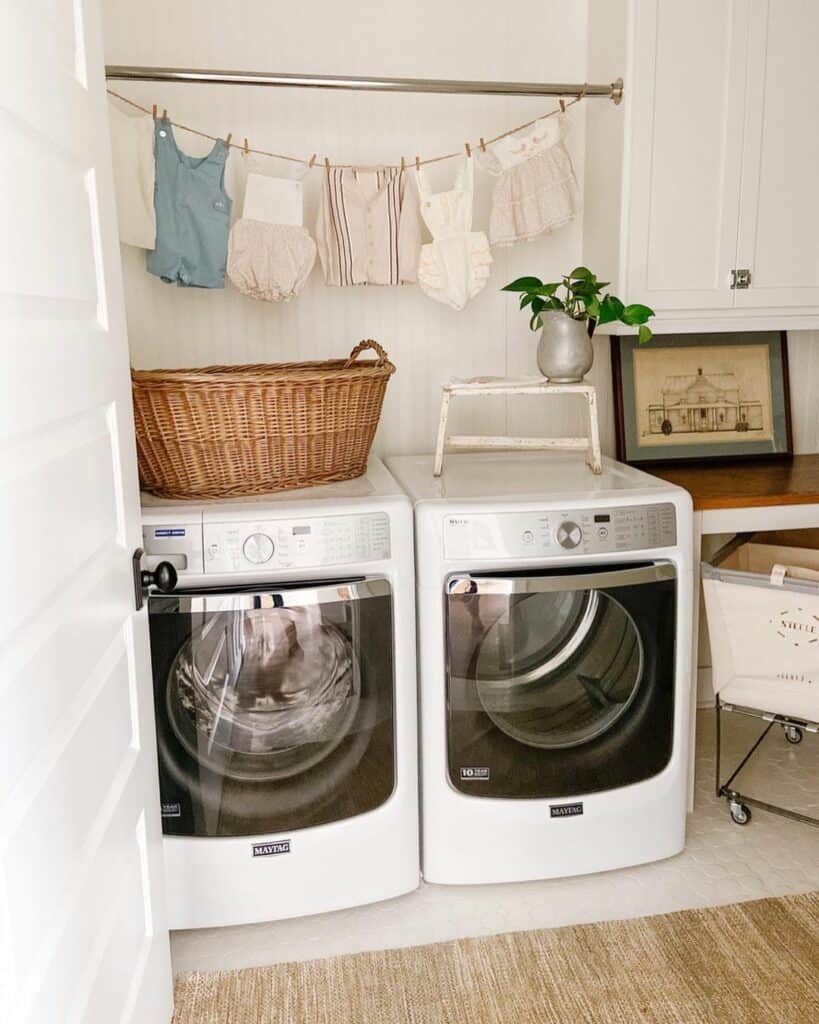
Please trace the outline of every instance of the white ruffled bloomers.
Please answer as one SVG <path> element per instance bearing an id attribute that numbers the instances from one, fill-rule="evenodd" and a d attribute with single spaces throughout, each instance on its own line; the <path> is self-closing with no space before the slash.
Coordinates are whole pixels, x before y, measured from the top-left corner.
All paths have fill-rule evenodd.
<path id="1" fill-rule="evenodd" d="M 428 296 L 457 310 L 463 309 L 469 300 L 479 293 L 489 279 L 492 260 L 488 239 L 483 232 L 471 232 L 435 240 L 422 246 L 420 256 L 417 276 L 418 284 Z"/>
<path id="2" fill-rule="evenodd" d="M 227 273 L 234 286 L 245 295 L 265 301 L 280 302 L 288 301 L 299 294 L 313 268 L 316 257 L 316 244 L 303 226 L 270 223 L 243 218 L 235 223 L 230 234 Z"/>

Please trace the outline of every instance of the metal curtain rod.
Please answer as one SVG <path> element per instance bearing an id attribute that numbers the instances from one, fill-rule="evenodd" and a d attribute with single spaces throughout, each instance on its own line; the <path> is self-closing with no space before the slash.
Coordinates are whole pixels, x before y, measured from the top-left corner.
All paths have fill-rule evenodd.
<path id="1" fill-rule="evenodd" d="M 493 95 L 564 96 L 606 97 L 619 105 L 623 92 L 623 79 L 619 78 L 610 84 L 532 83 L 493 81 L 465 81 L 453 80 L 286 74 L 256 72 L 108 65 L 106 69 L 106 79 L 113 80 L 152 81 L 356 90 L 400 92 Z"/>

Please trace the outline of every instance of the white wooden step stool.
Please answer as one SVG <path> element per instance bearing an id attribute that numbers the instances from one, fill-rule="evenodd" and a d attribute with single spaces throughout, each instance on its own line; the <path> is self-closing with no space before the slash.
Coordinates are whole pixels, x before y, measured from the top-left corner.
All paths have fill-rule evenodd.
<path id="1" fill-rule="evenodd" d="M 454 379 L 443 386 L 441 410 L 434 465 L 434 474 L 437 478 L 442 472 L 445 452 L 468 449 L 547 450 L 586 450 L 586 463 L 593 473 L 602 474 L 602 468 L 595 387 L 587 382 L 557 384 L 542 377 L 514 379 L 491 377 L 481 377 L 465 380 Z M 563 438 L 447 435 L 447 425 L 450 403 L 455 396 L 567 395 L 575 394 L 583 397 L 587 403 L 588 417 L 588 436 Z"/>

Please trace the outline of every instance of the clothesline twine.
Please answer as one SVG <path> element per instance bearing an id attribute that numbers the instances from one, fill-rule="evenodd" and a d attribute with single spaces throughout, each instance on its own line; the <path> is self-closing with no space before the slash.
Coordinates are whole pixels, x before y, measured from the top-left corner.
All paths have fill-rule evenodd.
<path id="1" fill-rule="evenodd" d="M 410 161 L 405 161 L 403 156 L 400 163 L 378 165 L 382 167 L 403 169 L 408 166 L 423 166 L 456 158 L 464 152 L 471 157 L 473 148 L 484 150 L 488 146 L 548 118 L 563 112 L 569 107 L 583 100 L 587 88 L 585 84 L 580 93 L 569 101 L 561 101 L 560 107 L 520 124 L 489 139 L 481 138 L 477 145 L 466 142 L 462 150 L 422 160 L 417 157 Z M 316 155 L 306 159 L 249 147 L 246 143 L 241 144 L 230 141 L 233 136 L 229 135 L 226 140 L 181 123 L 167 119 L 171 126 L 214 142 L 223 141 L 228 147 L 239 151 L 246 155 L 253 154 L 304 165 L 308 170 L 314 167 L 325 168 L 361 168 L 358 164 L 333 163 L 326 157 L 319 162 Z M 155 116 L 155 110 L 143 106 L 111 89 L 107 89 L 108 94 L 137 109 L 146 114 Z"/>

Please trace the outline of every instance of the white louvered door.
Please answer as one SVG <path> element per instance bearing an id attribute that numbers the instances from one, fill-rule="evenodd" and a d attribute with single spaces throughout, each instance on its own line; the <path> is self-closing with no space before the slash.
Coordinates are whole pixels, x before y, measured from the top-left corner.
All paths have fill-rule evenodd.
<path id="1" fill-rule="evenodd" d="M 96 0 L 18 0 L 3 6 L 0 40 L 0 541 L 3 575 L 0 609 L 0 1018 L 6 1024 L 158 1024 L 171 1019 L 171 971 L 161 885 L 161 842 L 146 611 L 135 613 L 129 555 L 141 541 L 125 323 L 110 164 L 100 23 Z"/>

